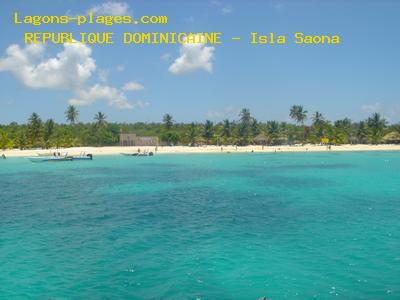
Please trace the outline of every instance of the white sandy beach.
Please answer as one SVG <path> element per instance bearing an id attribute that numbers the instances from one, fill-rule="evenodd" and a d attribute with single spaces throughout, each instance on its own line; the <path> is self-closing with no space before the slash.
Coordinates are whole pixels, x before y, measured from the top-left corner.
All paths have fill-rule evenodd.
<path id="1" fill-rule="evenodd" d="M 282 146 L 260 146 L 256 145 L 237 147 L 232 145 L 228 146 L 200 146 L 196 147 L 182 146 L 157 146 L 157 152 L 155 147 L 123 147 L 119 146 L 101 147 L 85 147 L 63 148 L 47 150 L 39 149 L 19 150 L 15 149 L 11 150 L 0 151 L 0 155 L 3 154 L 7 157 L 25 157 L 36 156 L 39 154 L 48 154 L 57 151 L 63 154 L 74 155 L 78 155 L 82 153 L 97 155 L 118 155 L 121 153 L 132 153 L 137 152 L 139 148 L 141 152 L 146 151 L 152 151 L 158 154 L 174 154 L 197 153 L 228 153 L 263 152 L 267 153 L 284 152 L 317 152 L 340 151 L 400 151 L 400 145 L 363 145 L 348 145 L 332 146 L 330 150 L 328 150 L 327 146 L 317 145 L 302 145 L 290 146 L 286 145 Z"/>

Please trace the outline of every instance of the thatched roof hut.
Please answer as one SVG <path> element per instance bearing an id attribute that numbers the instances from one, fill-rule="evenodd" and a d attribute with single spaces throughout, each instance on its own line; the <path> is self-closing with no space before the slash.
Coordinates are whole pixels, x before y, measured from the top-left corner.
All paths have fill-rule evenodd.
<path id="1" fill-rule="evenodd" d="M 383 137 L 383 141 L 386 143 L 393 144 L 399 144 L 400 142 L 400 133 L 395 131 L 393 131 L 387 134 Z"/>
<path id="2" fill-rule="evenodd" d="M 268 142 L 268 140 L 267 136 L 263 133 L 261 133 L 257 135 L 253 140 L 255 144 L 260 145 L 266 145 Z"/>

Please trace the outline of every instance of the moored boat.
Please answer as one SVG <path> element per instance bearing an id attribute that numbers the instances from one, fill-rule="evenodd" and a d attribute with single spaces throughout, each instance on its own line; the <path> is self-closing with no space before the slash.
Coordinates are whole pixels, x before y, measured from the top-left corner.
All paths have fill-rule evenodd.
<path id="1" fill-rule="evenodd" d="M 93 155 L 92 154 L 82 155 L 84 154 L 77 156 L 66 156 L 68 155 L 62 156 L 48 156 L 28 157 L 28 159 L 32 162 L 63 162 L 67 161 L 84 160 L 91 160 L 93 159 Z"/>
<path id="2" fill-rule="evenodd" d="M 39 157 L 29 157 L 28 159 L 32 162 L 58 162 L 71 161 L 74 159 L 71 157 L 65 157 L 49 156 L 47 157 L 41 156 Z"/>
<path id="3" fill-rule="evenodd" d="M 146 152 L 142 153 L 139 153 L 138 156 L 152 156 L 155 154 L 152 152 Z"/>
<path id="4" fill-rule="evenodd" d="M 82 154 L 78 156 L 68 156 L 70 157 L 74 160 L 93 160 L 93 155 L 91 154 L 86 154 L 88 155 Z"/>
<path id="5" fill-rule="evenodd" d="M 139 153 L 121 153 L 121 155 L 126 156 L 138 156 Z"/>
<path id="6" fill-rule="evenodd" d="M 147 152 L 139 153 L 141 152 L 137 152 L 133 153 L 121 153 L 121 155 L 126 156 L 152 156 L 155 154 L 152 152 Z"/>

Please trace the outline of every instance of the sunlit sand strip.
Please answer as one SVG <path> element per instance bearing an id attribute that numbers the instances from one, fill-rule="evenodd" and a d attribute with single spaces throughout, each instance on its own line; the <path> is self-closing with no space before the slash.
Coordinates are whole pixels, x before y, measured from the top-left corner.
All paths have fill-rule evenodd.
<path id="1" fill-rule="evenodd" d="M 195 147 L 183 146 L 165 146 L 151 147 L 122 147 L 118 146 L 106 147 L 83 147 L 65 148 L 46 150 L 10 150 L 0 151 L 0 155 L 4 153 L 6 157 L 27 157 L 48 154 L 56 151 L 61 153 L 62 155 L 68 153 L 68 155 L 78 155 L 82 153 L 90 153 L 94 155 L 119 155 L 122 153 L 136 153 L 140 148 L 140 152 L 147 151 L 151 151 L 157 154 L 165 154 L 208 153 L 241 153 L 250 152 L 261 153 L 300 152 L 325 152 L 348 151 L 400 151 L 400 145 L 349 145 L 333 146 L 329 149 L 327 146 L 317 145 L 305 145 L 283 146 L 237 146 L 232 145 L 228 146 L 199 146 Z"/>

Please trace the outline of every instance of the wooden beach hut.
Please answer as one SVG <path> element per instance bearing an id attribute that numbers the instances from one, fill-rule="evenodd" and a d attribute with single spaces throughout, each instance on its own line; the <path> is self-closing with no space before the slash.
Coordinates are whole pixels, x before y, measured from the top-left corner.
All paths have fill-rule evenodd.
<path id="1" fill-rule="evenodd" d="M 121 131 L 119 141 L 120 142 L 120 146 L 158 146 L 159 144 L 159 140 L 157 136 L 137 136 L 136 134 L 132 133 L 122 133 Z"/>

